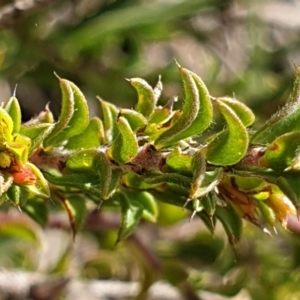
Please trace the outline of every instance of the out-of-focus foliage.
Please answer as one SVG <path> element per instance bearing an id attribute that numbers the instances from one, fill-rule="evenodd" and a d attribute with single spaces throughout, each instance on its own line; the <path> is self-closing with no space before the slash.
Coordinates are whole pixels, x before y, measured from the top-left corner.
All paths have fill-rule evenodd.
<path id="1" fill-rule="evenodd" d="M 173 59 L 200 75 L 214 96 L 233 94 L 253 109 L 257 118 L 257 127 L 287 99 L 294 71 L 291 61 L 299 66 L 299 21 L 297 21 L 298 5 L 292 3 L 251 1 L 203 1 L 196 0 L 174 1 L 144 1 L 140 0 L 100 1 L 83 1 L 57 2 L 25 17 L 0 32 L 1 84 L 1 102 L 8 99 L 17 83 L 17 95 L 20 100 L 25 119 L 42 110 L 50 100 L 52 109 L 58 115 L 58 91 L 54 72 L 76 83 L 88 97 L 92 116 L 98 107 L 95 95 L 124 107 L 133 107 L 136 102 L 136 93 L 123 78 L 143 77 L 154 86 L 160 73 L 164 83 L 164 89 L 161 97 L 163 105 L 174 94 L 181 93 L 180 82 Z M 71 268 L 83 278 L 118 278 L 124 280 L 137 280 L 144 283 L 145 288 L 152 282 L 159 279 L 166 280 L 180 289 L 185 298 L 192 290 L 206 290 L 223 295 L 232 296 L 239 293 L 248 299 L 297 299 L 299 295 L 299 236 L 281 232 L 273 238 L 245 224 L 245 234 L 235 254 L 229 246 L 223 232 L 218 227 L 213 238 L 201 224 L 194 220 L 189 224 L 186 214 L 182 209 L 160 203 L 157 228 L 144 223 L 134 237 L 116 246 L 118 218 L 114 214 L 111 222 L 102 222 L 103 230 L 93 230 L 93 224 L 87 221 L 86 228 L 77 238 L 74 253 L 70 250 L 73 245 L 69 236 L 60 233 L 53 238 L 52 222 L 44 234 L 29 220 L 1 217 L 0 229 L 1 237 L 1 266 L 8 268 L 24 268 L 28 270 L 41 270 L 47 273 L 68 273 Z M 49 202 L 46 207 L 37 199 L 31 199 L 30 205 L 26 206 L 27 213 L 34 215 L 36 209 L 43 212 L 42 221 L 47 218 L 49 211 L 60 210 Z M 46 241 L 49 237 L 48 242 L 60 241 L 56 254 L 47 252 Z M 272 143 L 266 157 L 270 165 L 276 168 L 278 156 L 271 152 Z M 152 254 L 161 261 L 159 267 L 149 258 Z M 142 240 L 147 246 L 146 252 L 135 239 Z M 170 167 L 175 169 L 181 167 L 169 161 Z M 77 143 L 69 139 L 70 150 Z M 53 141 L 50 135 L 47 144 L 50 148 Z M 65 203 L 65 207 L 72 210 L 72 203 Z M 281 137 L 276 142 L 280 143 L 289 137 Z M 122 209 L 126 215 L 126 202 Z M 39 134 L 47 130 L 45 125 Z M 83 222 L 80 216 L 76 222 Z M 290 177 L 284 179 L 291 183 Z"/>

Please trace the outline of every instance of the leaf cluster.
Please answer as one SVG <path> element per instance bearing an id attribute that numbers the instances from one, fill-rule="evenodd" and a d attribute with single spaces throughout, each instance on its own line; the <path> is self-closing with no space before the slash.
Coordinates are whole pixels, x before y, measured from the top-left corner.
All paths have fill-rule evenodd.
<path id="1" fill-rule="evenodd" d="M 122 219 L 117 241 L 124 239 L 130 235 L 142 219 L 155 223 L 158 215 L 157 200 L 191 210 L 191 217 L 199 216 L 212 233 L 217 221 L 221 222 L 228 236 L 229 241 L 233 246 L 241 239 L 243 226 L 242 219 L 248 220 L 268 232 L 278 222 L 286 229 L 288 214 L 298 214 L 300 196 L 298 186 L 300 165 L 299 150 L 299 95 L 300 69 L 296 67 L 296 77 L 293 91 L 285 106 L 264 125 L 256 130 L 251 127 L 255 119 L 253 112 L 244 104 L 232 97 L 213 97 L 200 77 L 193 72 L 177 64 L 183 87 L 182 107 L 178 109 L 172 108 L 176 97 L 171 98 L 163 107 L 158 104 L 163 87 L 160 77 L 154 88 L 142 78 L 132 78 L 127 80 L 137 92 L 137 103 L 134 109 L 122 109 L 99 98 L 103 118 L 90 118 L 86 99 L 78 87 L 73 83 L 65 79 L 58 78 L 62 97 L 62 107 L 57 122 L 48 108 L 26 123 L 22 124 L 19 103 L 14 95 L 0 110 L 0 194 L 2 203 L 9 202 L 25 212 L 42 225 L 47 224 L 48 212 L 47 200 L 59 201 L 67 211 L 74 236 L 83 223 L 89 202 L 95 206 L 114 207 L 120 208 Z M 207 138 L 203 133 L 212 126 L 214 111 L 218 111 L 224 119 L 224 129 Z"/>

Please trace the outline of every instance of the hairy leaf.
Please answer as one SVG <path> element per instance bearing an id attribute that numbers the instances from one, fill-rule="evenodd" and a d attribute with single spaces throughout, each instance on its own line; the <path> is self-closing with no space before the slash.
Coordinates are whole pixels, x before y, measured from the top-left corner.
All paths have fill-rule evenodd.
<path id="1" fill-rule="evenodd" d="M 212 171 L 207 171 L 201 185 L 199 186 L 197 190 L 194 191 L 194 198 L 199 198 L 203 196 L 214 189 L 219 183 L 221 181 L 223 174 L 223 170 L 220 168 L 218 168 Z"/>
<path id="2" fill-rule="evenodd" d="M 43 141 L 50 133 L 53 129 L 55 125 L 50 123 L 38 123 L 40 124 L 35 124 L 24 126 L 26 125 L 22 125 L 20 131 L 21 134 L 31 139 L 31 145 L 29 149 L 29 155 L 31 155 L 36 149 L 42 145 Z"/>
<path id="3" fill-rule="evenodd" d="M 189 194 L 189 200 L 196 199 L 198 196 L 198 191 L 202 184 L 205 177 L 206 165 L 205 159 L 203 154 L 201 150 L 198 150 L 193 156 L 191 164 L 193 173 L 193 175 L 191 187 Z"/>
<path id="4" fill-rule="evenodd" d="M 118 110 L 115 105 L 105 101 L 98 98 L 99 99 L 103 115 L 103 122 L 105 137 L 105 143 L 109 143 L 113 141 L 117 136 L 119 132 L 117 125 L 117 119 L 119 111 Z"/>
<path id="5" fill-rule="evenodd" d="M 136 111 L 128 109 L 121 109 L 119 113 L 119 116 L 121 116 L 125 118 L 128 122 L 133 132 L 136 132 L 139 128 L 144 126 L 148 123 L 146 118 L 140 113 Z"/>
<path id="6" fill-rule="evenodd" d="M 173 143 L 173 139 L 176 139 L 177 135 L 187 129 L 193 122 L 196 118 L 200 109 L 199 94 L 198 88 L 195 81 L 193 77 L 193 73 L 185 68 L 179 67 L 183 83 L 185 98 L 184 104 L 182 108 L 182 113 L 176 122 L 169 128 L 163 131 L 161 135 L 155 140 L 155 145 L 157 149 L 162 148 Z"/>
<path id="7" fill-rule="evenodd" d="M 163 173 L 156 171 L 150 171 L 152 172 L 148 172 L 142 176 L 143 180 L 147 183 L 151 184 L 166 183 L 172 183 L 182 187 L 187 190 L 189 190 L 191 185 L 191 178 L 177 173 Z"/>
<path id="8" fill-rule="evenodd" d="M 167 167 L 171 170 L 173 171 L 187 173 L 191 173 L 192 171 L 192 156 L 188 154 L 182 153 L 181 148 L 177 147 L 167 156 L 166 163 Z"/>
<path id="9" fill-rule="evenodd" d="M 31 163 L 27 162 L 25 166 L 25 168 L 30 170 L 34 175 L 34 182 L 27 184 L 22 185 L 23 188 L 36 195 L 45 198 L 49 198 L 50 196 L 50 192 L 47 180 L 46 180 L 41 172 L 36 166 Z"/>
<path id="10" fill-rule="evenodd" d="M 224 131 L 215 137 L 208 145 L 206 149 L 206 158 L 211 164 L 223 166 L 227 166 L 235 164 L 239 162 L 244 156 L 246 152 L 248 147 L 249 139 L 247 131 L 245 127 L 233 110 L 225 103 L 220 99 L 216 99 L 216 104 L 224 117 L 227 123 L 228 129 Z"/>
<path id="11" fill-rule="evenodd" d="M 252 125 L 255 119 L 255 116 L 251 110 L 246 105 L 239 101 L 234 98 L 226 97 L 221 97 L 220 100 L 232 109 L 241 121 L 245 127 Z"/>
<path id="12" fill-rule="evenodd" d="M 191 72 L 193 80 L 194 80 L 198 90 L 199 96 L 200 108 L 197 115 L 195 119 L 190 126 L 181 132 L 172 139 L 172 143 L 179 142 L 179 141 L 196 135 L 200 135 L 204 130 L 208 128 L 212 121 L 213 111 L 209 93 L 204 83 L 196 74 Z"/>
<path id="13" fill-rule="evenodd" d="M 138 94 L 138 102 L 135 108 L 137 112 L 141 113 L 144 117 L 148 119 L 152 114 L 154 111 L 157 99 L 157 95 L 155 95 L 154 91 L 150 85 L 144 80 L 139 78 L 133 78 L 129 79 L 130 84 L 135 88 Z"/>
<path id="14" fill-rule="evenodd" d="M 72 171 L 77 172 L 93 173 L 97 175 L 99 179 L 99 183 L 101 194 L 101 199 L 106 200 L 108 196 L 112 175 L 112 170 L 109 161 L 104 153 L 95 149 L 88 149 L 86 150 L 82 150 L 74 154 L 67 160 L 66 165 L 67 168 Z"/>
<path id="15" fill-rule="evenodd" d="M 291 132 L 280 136 L 275 139 L 267 148 L 264 154 L 260 160 L 260 164 L 265 167 L 271 168 L 277 171 L 282 171 L 288 168 L 293 169 L 300 170 L 300 132 Z"/>
<path id="16" fill-rule="evenodd" d="M 6 141 L 11 141 L 13 140 L 12 135 L 12 133 L 14 129 L 14 125 L 12 119 L 6 110 L 4 110 L 1 106 L 0 108 L 0 142 L 2 143 Z"/>
<path id="17" fill-rule="evenodd" d="M 74 150 L 81 149 L 86 149 L 90 148 L 99 147 L 102 143 L 103 145 L 105 140 L 103 124 L 102 121 L 98 118 L 97 117 L 90 119 L 90 120 L 88 125 L 83 132 L 68 139 L 68 141 L 66 145 L 65 146 L 66 149 Z"/>
<path id="18" fill-rule="evenodd" d="M 89 121 L 89 112 L 86 100 L 84 96 L 78 87 L 73 83 L 67 80 L 59 78 L 60 85 L 63 97 L 62 102 L 62 108 L 61 115 L 58 122 L 51 132 L 44 141 L 45 149 L 50 149 L 65 140 L 71 137 L 81 133 L 88 125 Z"/>
<path id="19" fill-rule="evenodd" d="M 18 101 L 16 97 L 14 96 L 10 98 L 8 102 L 5 103 L 4 108 L 7 111 L 11 118 L 13 122 L 13 133 L 17 133 L 20 131 L 22 118 L 21 115 L 21 109 Z"/>
<path id="20" fill-rule="evenodd" d="M 127 163 L 131 161 L 136 155 L 138 151 L 138 143 L 135 135 L 130 127 L 130 126 L 127 120 L 123 117 L 119 117 L 117 121 L 117 125 L 119 130 L 119 134 L 115 140 L 113 141 L 112 145 L 108 150 L 109 155 L 111 156 L 113 160 L 119 163 Z"/>

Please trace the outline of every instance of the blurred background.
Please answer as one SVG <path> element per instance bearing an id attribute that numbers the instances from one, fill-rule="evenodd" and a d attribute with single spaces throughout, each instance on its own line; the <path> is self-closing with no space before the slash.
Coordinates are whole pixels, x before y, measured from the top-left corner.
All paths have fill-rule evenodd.
<path id="1" fill-rule="evenodd" d="M 144 78 L 153 86 L 161 74 L 164 88 L 160 103 L 165 103 L 171 96 L 183 93 L 175 59 L 183 66 L 197 73 L 205 82 L 212 96 L 234 96 L 253 109 L 257 117 L 255 126 L 259 126 L 286 101 L 292 86 L 295 66 L 300 66 L 300 1 L 218 0 L 17 0 L 0 0 L 0 102 L 6 101 L 15 91 L 22 107 L 24 122 L 40 111 L 48 104 L 57 117 L 60 107 L 60 92 L 55 73 L 76 83 L 87 97 L 92 115 L 100 115 L 97 95 L 122 107 L 135 107 L 136 93 L 124 78 L 139 77 Z M 189 223 L 185 211 L 160 203 L 158 225 L 143 223 L 132 237 L 116 246 L 115 242 L 119 220 L 118 213 L 111 212 L 89 215 L 84 229 L 73 244 L 64 216 L 59 213 L 52 215 L 45 231 L 15 211 L 10 212 L 11 219 L 4 218 L 3 224 L 14 224 L 17 229 L 13 233 L 2 230 L 0 242 L 0 266 L 6 270 L 20 269 L 45 274 L 55 274 L 63 277 L 94 280 L 140 281 L 145 291 L 155 281 L 165 281 L 175 287 L 180 299 L 300 299 L 299 285 L 300 281 L 300 240 L 298 235 L 281 231 L 271 237 L 253 226 L 245 223 L 245 237 L 234 251 L 228 244 L 224 233 L 218 226 L 213 237 L 198 219 Z M 64 299 L 68 294 L 61 296 L 53 292 L 54 298 L 44 298 L 34 295 L 31 299 Z M 174 299 L 166 293 L 150 299 Z M 142 291 L 139 299 L 147 299 Z"/>

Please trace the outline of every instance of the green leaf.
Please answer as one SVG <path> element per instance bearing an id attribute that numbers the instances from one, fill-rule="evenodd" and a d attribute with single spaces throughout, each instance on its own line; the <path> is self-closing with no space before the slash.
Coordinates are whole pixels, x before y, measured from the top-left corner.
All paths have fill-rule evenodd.
<path id="1" fill-rule="evenodd" d="M 0 108 L 0 142 L 3 143 L 7 141 L 12 141 L 12 133 L 14 129 L 14 127 L 12 119 L 8 113 L 8 112 L 1 107 Z"/>
<path id="2" fill-rule="evenodd" d="M 273 141 L 278 137 L 286 133 L 295 131 L 298 132 L 300 131 L 300 121 L 299 123 L 300 115 L 300 66 L 295 69 L 295 79 L 293 89 L 288 101 L 287 101 L 285 105 L 268 120 L 265 125 L 260 128 L 252 137 L 251 141 L 252 143 L 265 144 L 269 143 Z"/>
<path id="3" fill-rule="evenodd" d="M 218 99 L 220 100 L 233 110 L 238 117 L 241 121 L 245 127 L 252 125 L 255 120 L 255 116 L 251 110 L 246 105 L 234 98 L 226 97 L 222 97 Z"/>
<path id="4" fill-rule="evenodd" d="M 13 184 L 8 190 L 6 194 L 7 199 L 14 205 L 18 207 L 20 206 L 21 192 L 21 188 L 18 186 Z"/>
<path id="5" fill-rule="evenodd" d="M 66 211 L 68 215 L 71 227 L 72 228 L 73 238 L 75 238 L 76 234 L 78 231 L 82 226 L 85 219 L 86 214 L 87 210 L 86 207 L 85 200 L 78 196 L 73 195 L 68 198 L 61 198 L 61 202 Z"/>
<path id="6" fill-rule="evenodd" d="M 223 176 L 223 172 L 222 168 L 218 168 L 212 171 L 207 171 L 201 185 L 198 188 L 194 193 L 194 198 L 199 198 L 205 195 L 210 192 L 218 185 L 221 180 Z"/>
<path id="7" fill-rule="evenodd" d="M 50 196 L 50 192 L 47 180 L 46 180 L 41 172 L 34 164 L 27 162 L 24 166 L 25 168 L 30 170 L 34 175 L 35 176 L 34 181 L 33 183 L 26 184 L 22 184 L 22 188 L 23 188 L 36 195 L 45 198 L 49 198 Z"/>
<path id="8" fill-rule="evenodd" d="M 189 200 L 195 199 L 198 198 L 198 191 L 202 184 L 205 177 L 206 165 L 206 163 L 202 150 L 198 150 L 193 156 L 191 164 L 193 173 L 193 175 L 191 187 L 189 194 Z"/>
<path id="9" fill-rule="evenodd" d="M 191 184 L 191 178 L 177 173 L 162 173 L 158 171 L 151 171 L 146 173 L 142 176 L 142 177 L 145 182 L 149 184 L 170 183 L 176 184 L 176 185 L 180 186 L 189 191 Z"/>
<path id="10" fill-rule="evenodd" d="M 44 143 L 46 150 L 50 149 L 54 146 L 71 137 L 80 134 L 88 126 L 89 120 L 89 112 L 85 97 L 77 86 L 73 83 L 67 80 L 59 78 L 60 85 L 63 97 L 62 102 L 62 109 L 61 114 L 58 121 L 50 134 L 45 139 Z"/>
<path id="11" fill-rule="evenodd" d="M 138 94 L 138 102 L 135 108 L 137 112 L 141 113 L 144 117 L 148 119 L 152 114 L 154 111 L 157 99 L 157 97 L 154 92 L 152 88 L 145 80 L 138 78 L 132 78 L 128 80 L 130 83 L 136 90 Z"/>
<path id="12" fill-rule="evenodd" d="M 211 234 L 215 234 L 214 233 L 216 222 L 216 218 L 214 214 L 211 218 L 203 209 L 202 211 L 198 211 L 196 214 L 203 222 L 207 228 L 210 232 Z"/>
<path id="13" fill-rule="evenodd" d="M 136 191 L 126 190 L 128 189 L 122 191 L 131 202 L 134 201 L 143 206 L 143 212 L 142 217 L 148 221 L 152 222 L 156 222 L 157 220 L 158 214 L 158 210 L 157 203 L 151 193 L 144 191 L 138 192 L 140 191 Z"/>
<path id="14" fill-rule="evenodd" d="M 126 185 L 125 186 L 143 190 L 152 189 L 158 186 L 160 184 L 149 184 L 145 182 L 144 182 L 143 178 L 135 173 L 131 172 L 127 172 L 129 173 L 124 174 L 122 178 L 122 185 Z"/>
<path id="15" fill-rule="evenodd" d="M 178 134 L 179 134 L 188 128 L 193 122 L 196 118 L 198 114 L 200 108 L 199 93 L 198 88 L 194 79 L 192 72 L 186 69 L 179 66 L 179 71 L 180 71 L 183 83 L 185 98 L 184 104 L 182 108 L 182 113 L 176 122 L 170 127 L 164 130 L 160 136 L 156 139 L 155 144 L 156 148 L 159 149 L 173 143 L 173 139 L 176 139 Z"/>
<path id="16" fill-rule="evenodd" d="M 23 211 L 44 228 L 47 225 L 49 212 L 47 203 L 44 199 L 40 199 L 40 198 L 35 197 L 28 200 L 26 204 L 21 206 Z"/>
<path id="17" fill-rule="evenodd" d="M 103 144 L 104 144 L 104 131 L 102 121 L 98 118 L 97 117 L 90 119 L 90 120 L 88 125 L 83 132 L 68 139 L 68 141 L 66 145 L 65 146 L 66 149 L 74 150 L 81 149 L 86 149 L 91 148 L 98 147 Z"/>
<path id="18" fill-rule="evenodd" d="M 103 122 L 105 137 L 105 143 L 107 144 L 113 141 L 117 136 L 119 132 L 117 125 L 117 119 L 119 111 L 118 110 L 115 105 L 112 104 L 108 102 L 104 101 L 99 98 L 98 98 L 100 102 L 101 107 L 103 116 Z"/>
<path id="19" fill-rule="evenodd" d="M 261 214 L 265 220 L 270 226 L 274 227 L 277 219 L 274 210 L 270 207 L 263 201 L 257 200 L 256 202 L 260 212 L 261 212 Z"/>
<path id="20" fill-rule="evenodd" d="M 112 187 L 116 179 L 112 178 L 110 182 L 100 179 L 98 172 L 92 173 L 83 172 L 81 173 L 76 173 L 65 175 L 55 176 L 49 173 L 44 174 L 45 178 L 51 183 L 58 186 L 65 187 L 63 188 L 70 187 L 75 188 L 81 191 L 89 197 L 93 201 L 99 204 L 100 201 L 105 200 L 111 195 L 113 187 Z"/>
<path id="21" fill-rule="evenodd" d="M 298 170 L 300 169 L 300 161 L 299 163 L 300 155 L 300 132 L 291 132 L 280 136 L 275 139 L 267 148 L 264 154 L 260 159 L 260 164 L 265 167 L 271 168 L 277 171 L 282 171 L 288 168 Z"/>
<path id="22" fill-rule="evenodd" d="M 36 224 L 32 221 L 19 215 L 14 217 L 10 215 L 2 215 L 0 223 L 0 235 L 15 238 L 19 240 L 23 240 L 32 243 L 38 247 L 42 245 L 42 240 L 40 231 Z"/>
<path id="23" fill-rule="evenodd" d="M 39 123 L 41 124 L 23 125 L 21 126 L 20 133 L 21 134 L 31 139 L 31 145 L 29 149 L 29 155 L 31 155 L 34 151 L 35 150 L 42 145 L 43 141 L 50 133 L 53 129 L 55 125 L 50 123 Z"/>
<path id="24" fill-rule="evenodd" d="M 70 170 L 76 172 L 93 173 L 97 175 L 99 179 L 99 183 L 101 194 L 101 199 L 105 201 L 108 197 L 112 176 L 112 170 L 110 165 L 110 161 L 109 161 L 104 153 L 95 149 L 87 149 L 79 151 L 74 154 L 68 159 L 66 163 L 66 167 Z"/>
<path id="25" fill-rule="evenodd" d="M 136 155 L 138 151 L 138 144 L 137 139 L 130 126 L 127 120 L 123 117 L 119 117 L 117 121 L 117 125 L 119 130 L 119 134 L 115 140 L 113 141 L 112 146 L 108 149 L 108 153 L 112 158 L 115 161 L 119 163 L 127 163 L 131 161 Z"/>
<path id="26" fill-rule="evenodd" d="M 243 158 L 246 153 L 248 147 L 249 139 L 247 131 L 245 127 L 239 118 L 231 108 L 219 98 L 215 102 L 225 119 L 226 120 L 228 129 L 222 132 L 213 139 L 208 145 L 206 149 L 206 158 L 211 164 L 223 166 L 227 166 L 235 164 L 239 162 Z"/>
<path id="27" fill-rule="evenodd" d="M 123 172 L 122 170 L 118 168 L 113 168 L 112 171 L 111 179 L 107 192 L 105 196 L 105 199 L 107 199 L 113 195 L 113 194 L 119 186 L 120 183 L 122 178 Z"/>
<path id="28" fill-rule="evenodd" d="M 181 148 L 177 147 L 167 156 L 166 160 L 166 164 L 170 170 L 178 172 L 189 173 L 191 173 L 192 169 L 192 156 L 189 154 L 182 153 Z"/>
<path id="29" fill-rule="evenodd" d="M 243 227 L 242 219 L 231 205 L 227 205 L 226 207 L 217 206 L 216 209 L 215 215 L 217 218 L 222 224 L 227 234 L 229 242 L 232 246 L 235 246 L 239 241 L 242 235 Z"/>
<path id="30" fill-rule="evenodd" d="M 119 116 L 121 116 L 125 118 L 128 122 L 133 132 L 135 132 L 140 128 L 146 125 L 147 125 L 148 122 L 146 118 L 140 113 L 136 111 L 129 109 L 121 109 L 119 113 Z"/>
<path id="31" fill-rule="evenodd" d="M 209 127 L 212 121 L 213 113 L 212 105 L 209 93 L 204 83 L 196 74 L 191 72 L 193 80 L 194 80 L 198 90 L 199 96 L 200 108 L 196 117 L 190 126 L 181 132 L 172 139 L 172 143 L 178 142 L 182 140 L 196 135 L 200 135 L 203 131 Z"/>
<path id="32" fill-rule="evenodd" d="M 300 204 L 300 190 L 299 188 L 300 184 L 300 180 L 299 176 L 295 176 L 295 174 L 285 174 L 278 178 L 277 182 L 276 183 L 280 189 L 289 199 L 292 202 L 296 209 L 299 214 Z"/>
<path id="33" fill-rule="evenodd" d="M 14 96 L 10 98 L 8 102 L 5 103 L 4 108 L 7 111 L 11 118 L 13 122 L 13 133 L 17 133 L 20 131 L 21 125 L 21 111 L 19 103 L 16 97 Z"/>
<path id="34" fill-rule="evenodd" d="M 217 202 L 217 195 L 213 192 L 212 192 L 203 196 L 200 200 L 201 205 L 203 206 L 204 210 L 211 219 L 214 215 L 216 210 Z"/>
<path id="35" fill-rule="evenodd" d="M 31 140 L 27 137 L 22 135 L 16 134 L 15 133 L 14 140 L 15 141 L 10 142 L 6 142 L 5 145 L 7 150 L 12 153 L 17 160 L 18 161 L 24 164 L 25 163 L 27 162 L 28 158 L 29 151 L 31 144 Z"/>
<path id="36" fill-rule="evenodd" d="M 234 178 L 235 183 L 240 191 L 242 191 L 246 193 L 250 193 L 252 194 L 256 192 L 260 192 L 262 190 L 267 186 L 267 182 L 262 178 L 260 177 L 240 176 L 236 175 Z"/>
<path id="37" fill-rule="evenodd" d="M 117 195 L 113 195 L 118 198 L 121 209 L 121 215 L 122 217 L 121 226 L 119 230 L 118 235 L 117 242 L 121 241 L 125 239 L 130 235 L 131 235 L 134 230 L 137 226 L 138 225 L 143 213 L 143 206 L 137 202 L 133 201 L 130 201 L 124 194 L 120 192 L 116 192 Z"/>

